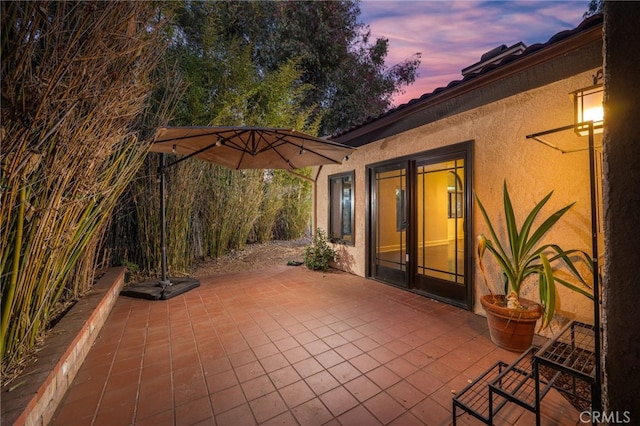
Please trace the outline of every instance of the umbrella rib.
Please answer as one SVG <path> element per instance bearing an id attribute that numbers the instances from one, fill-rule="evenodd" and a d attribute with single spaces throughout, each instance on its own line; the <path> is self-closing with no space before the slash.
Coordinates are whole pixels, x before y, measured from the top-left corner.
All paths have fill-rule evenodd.
<path id="1" fill-rule="evenodd" d="M 247 151 L 248 147 L 247 141 L 243 139 L 243 134 L 251 134 L 252 130 L 243 129 L 237 130 L 234 129 L 232 136 L 220 136 L 222 144 L 227 147 L 241 152 L 240 160 L 235 168 L 236 170 L 240 169 L 240 165 Z M 241 144 L 235 143 L 235 139 L 239 139 L 243 143 Z"/>
<path id="2" fill-rule="evenodd" d="M 198 133 L 184 136 L 169 138 L 171 139 L 157 140 L 153 143 L 156 144 L 163 144 L 168 142 L 172 142 L 185 140 L 195 138 L 199 138 L 205 136 L 218 135 L 219 137 L 219 132 L 215 131 L 210 131 L 212 132 Z"/>
<path id="3" fill-rule="evenodd" d="M 249 146 L 250 140 L 254 134 L 254 130 L 250 130 L 247 132 L 241 132 L 247 134 L 247 138 L 246 140 L 242 139 L 241 135 L 242 134 L 238 133 L 238 136 L 243 143 L 244 144 L 244 148 L 240 147 L 241 155 L 236 165 L 236 169 L 240 169 L 240 167 L 245 157 L 245 156 L 249 150 Z"/>
<path id="4" fill-rule="evenodd" d="M 234 130 L 234 133 L 230 136 L 222 136 L 222 142 L 225 146 L 241 151 L 245 151 L 248 147 L 247 142 L 241 137 L 250 131 L 242 129 L 244 130 Z M 243 145 L 237 144 L 232 138 L 239 138 L 243 143 Z"/>
<path id="5" fill-rule="evenodd" d="M 171 167 L 188 159 L 196 156 L 201 153 L 206 151 L 217 146 L 218 146 L 218 142 L 214 142 L 216 143 L 211 144 L 192 153 L 180 158 L 175 161 L 170 163 L 163 167 L 166 168 L 164 169 Z"/>
<path id="6" fill-rule="evenodd" d="M 288 141 L 281 144 L 285 144 L 288 143 L 298 148 L 298 149 L 302 149 L 329 161 L 335 164 L 340 164 L 340 162 L 333 159 L 332 158 L 320 153 L 313 149 L 304 146 L 304 145 Z M 276 132 L 278 135 L 278 141 L 282 141 L 287 135 L 282 135 Z M 314 141 L 313 139 L 308 138 L 304 138 L 305 140 Z M 274 145 L 273 149 L 277 152 L 276 148 Z"/>
<path id="7" fill-rule="evenodd" d="M 293 165 L 290 160 L 285 157 L 278 151 L 277 146 L 276 146 L 265 138 L 262 138 L 269 147 L 269 149 L 271 149 L 285 162 L 293 169 L 294 169 L 298 168 Z M 277 140 L 278 141 L 282 141 L 286 135 L 282 135 L 276 131 L 275 133 Z M 263 152 L 267 150 L 268 149 L 266 148 L 262 150 L 259 152 Z M 291 143 L 289 142 L 283 142 L 282 145 L 286 143 Z M 296 146 L 295 144 L 292 145 Z"/>
<path id="8" fill-rule="evenodd" d="M 298 132 L 294 130 L 291 130 L 293 136 L 306 141 L 316 142 L 337 147 L 345 147 L 345 145 L 338 142 L 333 141 L 313 136 Z M 280 133 L 282 129 L 275 129 L 275 133 L 281 135 L 286 136 L 288 135 Z"/>

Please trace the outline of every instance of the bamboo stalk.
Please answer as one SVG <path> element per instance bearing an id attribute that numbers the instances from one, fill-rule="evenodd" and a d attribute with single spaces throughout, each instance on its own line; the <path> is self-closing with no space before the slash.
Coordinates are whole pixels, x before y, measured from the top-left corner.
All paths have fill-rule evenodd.
<path id="1" fill-rule="evenodd" d="M 3 381 L 8 380 L 25 355 L 34 351 L 52 317 L 66 300 L 76 298 L 90 288 L 98 254 L 96 247 L 104 234 L 110 213 L 140 165 L 151 137 L 142 130 L 142 115 L 148 108 L 147 101 L 151 92 L 150 74 L 161 59 L 163 42 L 160 22 L 154 21 L 156 4 L 145 2 L 126 2 L 115 8 L 103 2 L 13 2 L 3 5 L 4 17 L 2 31 L 2 67 L 3 119 L 0 130 L 3 145 L 0 202 L 0 241 L 2 252 L 2 323 L 1 348 Z M 159 110 L 170 111 L 168 107 L 160 105 Z"/>
<path id="2" fill-rule="evenodd" d="M 2 334 L 0 344 L 0 353 L 3 353 L 5 339 L 8 327 L 9 318 L 14 300 L 15 290 L 18 280 L 18 276 L 22 247 L 22 243 L 24 224 L 24 217 L 26 197 L 26 187 L 20 188 L 19 208 L 17 217 L 16 234 L 14 241 L 15 246 L 14 251 L 13 262 L 10 281 L 8 288 L 3 290 L 2 307 Z"/>

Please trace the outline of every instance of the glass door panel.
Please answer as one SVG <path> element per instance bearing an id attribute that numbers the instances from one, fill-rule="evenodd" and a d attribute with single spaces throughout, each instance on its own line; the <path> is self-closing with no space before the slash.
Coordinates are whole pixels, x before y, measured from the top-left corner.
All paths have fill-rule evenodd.
<path id="1" fill-rule="evenodd" d="M 416 164 L 416 266 L 414 284 L 415 288 L 435 296 L 453 300 L 466 299 L 465 276 L 465 252 L 464 213 L 465 209 L 464 166 L 464 159 L 456 159 L 448 161 L 433 163 L 424 162 Z"/>
<path id="2" fill-rule="evenodd" d="M 373 171 L 373 225 L 374 229 L 373 260 L 373 276 L 388 282 L 405 287 L 408 287 L 407 272 L 407 231 L 408 227 L 407 206 L 407 168 L 402 166 L 396 166 L 391 168 L 377 169 Z"/>

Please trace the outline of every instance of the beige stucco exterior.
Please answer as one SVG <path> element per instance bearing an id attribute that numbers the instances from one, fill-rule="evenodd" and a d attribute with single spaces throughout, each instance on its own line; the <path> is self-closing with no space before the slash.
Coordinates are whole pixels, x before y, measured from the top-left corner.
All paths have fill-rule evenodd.
<path id="1" fill-rule="evenodd" d="M 366 246 L 370 237 L 366 233 L 367 198 L 366 167 L 372 164 L 467 141 L 473 142 L 473 186 L 491 216 L 502 213 L 502 183 L 507 179 L 517 217 L 521 223 L 529 210 L 552 189 L 555 193 L 542 213 L 548 215 L 574 201 L 574 205 L 548 238 L 566 248 L 572 247 L 591 252 L 591 218 L 588 151 L 563 154 L 531 139 L 527 139 L 527 135 L 573 123 L 573 102 L 569 93 L 592 84 L 592 77 L 597 69 L 592 70 L 493 102 L 362 146 L 341 165 L 325 166 L 318 173 L 316 189 L 316 227 L 328 229 L 329 212 L 328 193 L 328 176 L 338 173 L 355 170 L 355 245 L 338 245 L 341 258 L 338 267 L 361 276 L 367 276 Z M 592 323 L 593 303 L 586 298 L 561 288 L 559 292 L 559 315 Z M 474 255 L 472 276 L 475 312 L 483 314 L 478 298 L 487 293 Z M 477 206 L 473 206 L 473 240 L 479 234 L 487 231 Z M 557 143 L 587 147 L 587 138 L 578 138 L 570 132 L 562 135 Z M 499 271 L 490 260 L 490 276 L 499 280 Z M 537 291 L 524 293 L 525 298 L 537 299 Z"/>

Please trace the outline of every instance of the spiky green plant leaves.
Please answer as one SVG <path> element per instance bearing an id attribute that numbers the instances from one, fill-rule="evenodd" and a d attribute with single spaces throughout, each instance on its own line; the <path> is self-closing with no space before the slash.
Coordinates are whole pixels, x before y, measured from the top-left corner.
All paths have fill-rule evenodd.
<path id="1" fill-rule="evenodd" d="M 506 278 L 505 293 L 512 291 L 519 297 L 528 277 L 537 276 L 537 286 L 541 304 L 544 310 L 541 328 L 547 327 L 552 319 L 556 308 L 556 282 L 593 300 L 593 295 L 589 292 L 590 286 L 575 264 L 582 263 L 592 272 L 592 264 L 587 253 L 577 249 L 565 250 L 556 244 L 542 243 L 543 239 L 573 205 L 573 203 L 560 209 L 545 219 L 536 228 L 535 224 L 541 211 L 552 196 L 553 191 L 547 194 L 528 214 L 520 228 L 517 223 L 511 198 L 505 181 L 503 187 L 503 209 L 506 233 L 506 241 L 499 237 L 485 208 L 476 193 L 475 197 L 480 211 L 488 228 L 489 236 L 482 234 L 478 236 L 477 249 L 479 267 L 486 285 L 491 293 L 484 263 L 484 256 L 487 252 L 491 253 Z M 561 271 L 565 271 L 570 278 L 563 278 Z"/>

